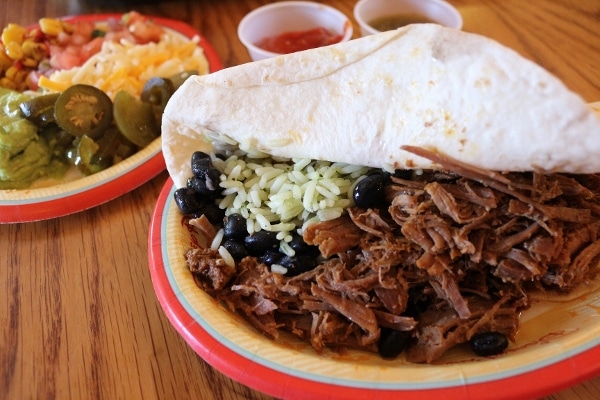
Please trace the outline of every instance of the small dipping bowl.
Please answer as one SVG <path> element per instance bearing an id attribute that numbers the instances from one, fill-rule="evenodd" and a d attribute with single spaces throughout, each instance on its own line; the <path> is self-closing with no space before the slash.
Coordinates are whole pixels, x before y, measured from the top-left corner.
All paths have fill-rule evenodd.
<path id="1" fill-rule="evenodd" d="M 376 34 L 382 31 L 396 29 L 402 26 L 414 23 L 436 23 L 448 27 L 461 30 L 463 22 L 462 16 L 455 7 L 443 0 L 360 0 L 355 4 L 354 11 L 354 17 L 360 27 L 362 37 L 365 36 Z"/>
<path id="2" fill-rule="evenodd" d="M 266 5 L 253 10 L 243 18 L 238 27 L 238 36 L 240 40 L 247 49 L 252 60 L 256 61 L 284 54 L 269 51 L 257 46 L 258 43 L 266 38 L 273 38 L 283 34 L 308 31 L 318 28 L 323 28 L 332 34 L 342 38 L 337 43 L 350 40 L 353 34 L 352 24 L 347 16 L 335 8 L 315 2 L 305 1 L 284 1 Z"/>

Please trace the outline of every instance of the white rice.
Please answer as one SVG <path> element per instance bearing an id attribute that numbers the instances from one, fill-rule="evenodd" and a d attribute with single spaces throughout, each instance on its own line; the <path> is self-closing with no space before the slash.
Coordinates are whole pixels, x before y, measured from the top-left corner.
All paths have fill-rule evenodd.
<path id="1" fill-rule="evenodd" d="M 252 150 L 249 143 L 239 146 L 252 152 L 247 154 L 235 148 L 233 143 L 213 143 L 217 149 L 224 149 L 227 157 L 224 161 L 212 155 L 213 165 L 222 172 L 220 186 L 223 190 L 224 198 L 217 204 L 229 215 L 239 212 L 247 221 L 247 230 L 249 234 L 262 230 L 276 232 L 278 239 L 283 242 L 280 247 L 285 254 L 293 255 L 293 249 L 285 244 L 292 239 L 292 231 L 302 233 L 303 227 L 310 222 L 325 221 L 337 218 L 343 214 L 345 208 L 352 205 L 352 191 L 356 181 L 368 172 L 369 168 L 351 165 L 306 159 L 289 160 L 269 157 L 263 153 Z"/>
<path id="2" fill-rule="evenodd" d="M 224 231 L 222 228 L 218 230 L 213 239 L 210 246 L 211 249 L 216 250 L 220 247 L 224 236 Z"/>
<path id="3" fill-rule="evenodd" d="M 218 251 L 220 255 L 226 263 L 227 265 L 231 267 L 235 267 L 235 261 L 233 257 L 229 251 L 223 246 L 219 246 Z"/>
<path id="4" fill-rule="evenodd" d="M 271 268 L 271 272 L 281 274 L 281 275 L 285 275 L 287 272 L 287 268 L 284 267 L 284 266 L 277 264 L 272 264 L 270 268 Z"/>

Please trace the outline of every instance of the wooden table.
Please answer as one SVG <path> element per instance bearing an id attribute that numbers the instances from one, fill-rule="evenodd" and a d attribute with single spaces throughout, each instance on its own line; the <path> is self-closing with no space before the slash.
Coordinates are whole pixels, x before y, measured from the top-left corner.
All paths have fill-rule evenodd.
<path id="1" fill-rule="evenodd" d="M 206 399 L 265 399 L 269 397 L 236 383 L 208 365 L 192 351 L 167 320 L 154 294 L 147 261 L 147 239 L 149 225 L 157 197 L 168 175 L 164 172 L 139 188 L 115 200 L 85 212 L 48 221 L 0 226 L 0 353 L 0 398 L 9 399 Z M 593 0 L 451 0 L 464 17 L 464 30 L 489 36 L 516 50 L 554 73 L 587 101 L 600 101 L 600 2 Z M 238 0 L 140 1 L 82 0 L 0 0 L 0 27 L 12 22 L 31 25 L 41 17 L 98 12 L 124 12 L 134 8 L 144 13 L 180 19 L 195 27 L 217 50 L 226 67 L 249 61 L 248 55 L 236 36 L 236 29 L 243 15 L 267 1 L 263 0 Z M 600 376 L 550 395 L 546 399 L 600 399 Z M 354 0 L 333 0 L 322 2 L 334 5 L 351 17 Z"/>

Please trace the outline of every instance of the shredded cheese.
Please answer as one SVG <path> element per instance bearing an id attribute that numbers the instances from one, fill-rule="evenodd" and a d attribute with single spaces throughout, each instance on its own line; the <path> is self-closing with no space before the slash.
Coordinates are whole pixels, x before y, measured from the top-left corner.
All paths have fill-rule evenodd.
<path id="1" fill-rule="evenodd" d="M 120 43 L 105 41 L 100 51 L 85 62 L 82 66 L 55 72 L 48 78 L 41 78 L 39 84 L 41 88 L 51 92 L 59 92 L 74 84 L 87 84 L 95 86 L 107 93 L 113 100 L 118 90 L 126 90 L 136 96 L 140 95 L 145 82 L 152 77 L 167 77 L 188 70 L 197 70 L 199 74 L 208 74 L 208 62 L 199 44 L 199 36 L 190 39 L 178 33 L 166 29 L 159 42 L 140 45 L 124 41 Z"/>
<path id="2" fill-rule="evenodd" d="M 47 77 L 42 75 L 40 77 L 38 85 L 43 88 L 49 91 L 54 92 L 59 92 L 63 91 L 69 87 L 68 83 L 53 81 L 48 78 Z"/>

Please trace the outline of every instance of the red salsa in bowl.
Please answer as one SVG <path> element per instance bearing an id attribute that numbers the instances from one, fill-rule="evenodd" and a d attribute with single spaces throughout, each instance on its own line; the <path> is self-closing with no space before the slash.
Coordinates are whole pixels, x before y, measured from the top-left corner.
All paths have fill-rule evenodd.
<path id="1" fill-rule="evenodd" d="M 332 32 L 322 27 L 318 27 L 310 30 L 284 32 L 278 35 L 264 38 L 255 45 L 265 50 L 270 51 L 275 53 L 286 54 L 308 49 L 320 47 L 340 42 L 344 35 Z"/>
<path id="2" fill-rule="evenodd" d="M 305 1 L 284 1 L 269 4 L 259 7 L 246 15 L 238 26 L 238 36 L 243 45 L 247 48 L 251 60 L 256 61 L 271 57 L 324 46 L 346 41 L 351 39 L 353 34 L 352 24 L 347 16 L 337 9 L 317 2 Z"/>

